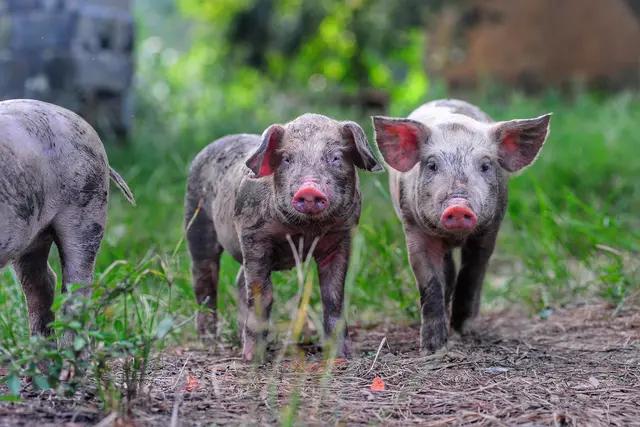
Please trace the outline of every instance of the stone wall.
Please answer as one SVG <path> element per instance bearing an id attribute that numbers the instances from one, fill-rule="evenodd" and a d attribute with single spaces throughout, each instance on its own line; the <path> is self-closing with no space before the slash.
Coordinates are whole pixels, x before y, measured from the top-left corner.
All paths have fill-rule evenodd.
<path id="1" fill-rule="evenodd" d="M 40 99 L 64 106 L 80 114 L 95 126 L 105 136 L 124 137 L 131 125 L 130 90 L 133 73 L 134 22 L 131 13 L 131 0 L 0 0 L 0 99 L 23 98 Z"/>

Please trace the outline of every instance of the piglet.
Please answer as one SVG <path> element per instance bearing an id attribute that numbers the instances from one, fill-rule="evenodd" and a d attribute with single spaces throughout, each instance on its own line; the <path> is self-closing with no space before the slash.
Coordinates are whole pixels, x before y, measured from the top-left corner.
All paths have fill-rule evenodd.
<path id="1" fill-rule="evenodd" d="M 360 215 L 361 199 L 356 168 L 372 171 L 383 170 L 371 152 L 363 129 L 352 121 L 340 122 L 321 115 L 305 114 L 285 125 L 273 124 L 261 135 L 242 134 L 223 137 L 203 149 L 193 161 L 188 180 L 185 215 L 186 233 L 192 261 L 193 284 L 197 300 L 208 308 L 197 319 L 199 333 L 205 338 L 215 337 L 218 275 L 221 252 L 225 250 L 242 265 L 236 280 L 239 297 L 239 328 L 242 332 L 243 358 L 249 360 L 262 355 L 273 298 L 271 271 L 293 268 L 295 257 L 289 239 L 297 248 L 301 241 L 303 260 L 311 251 L 318 267 L 321 297 L 324 311 L 324 331 L 327 336 L 334 334 L 337 323 L 342 316 L 345 278 L 349 260 L 352 228 L 357 224 Z M 346 357 L 350 351 L 346 327 L 338 341 L 338 354 Z"/>
<path id="2" fill-rule="evenodd" d="M 50 324 L 54 318 L 51 308 L 54 295 L 55 275 L 47 263 L 50 249 L 54 242 L 61 257 L 63 292 L 70 283 L 84 285 L 77 293 L 88 296 L 93 278 L 95 259 L 104 233 L 110 177 L 130 202 L 134 204 L 134 198 L 125 181 L 109 166 L 102 142 L 92 127 L 76 114 L 55 105 L 33 100 L 11 100 L 0 102 L 0 268 L 12 262 L 25 294 L 29 316 L 30 329 L 33 334 L 51 334 Z M 70 334 L 64 339 L 68 345 Z"/>
<path id="3" fill-rule="evenodd" d="M 459 100 L 439 100 L 424 104 L 406 118 L 374 117 L 375 138 L 390 173 L 390 190 L 395 210 L 403 225 L 410 262 L 420 293 L 421 315 L 421 349 L 428 353 L 435 352 L 447 342 L 449 328 L 449 310 L 451 314 L 450 324 L 456 331 L 465 332 L 479 310 L 481 289 L 488 262 L 494 249 L 497 234 L 507 206 L 507 182 L 510 173 L 519 171 L 533 162 L 543 146 L 549 131 L 550 114 L 531 119 L 496 122 L 475 106 Z M 452 256 L 452 248 L 461 247 L 461 267 L 458 273 Z"/>

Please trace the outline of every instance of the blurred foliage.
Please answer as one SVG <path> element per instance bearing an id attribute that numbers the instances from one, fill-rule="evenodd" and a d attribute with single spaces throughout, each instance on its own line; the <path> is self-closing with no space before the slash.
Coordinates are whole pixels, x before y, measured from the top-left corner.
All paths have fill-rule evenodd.
<path id="1" fill-rule="evenodd" d="M 153 82 L 147 92 L 152 95 L 153 107 L 164 109 L 180 123 L 190 122 L 189 130 L 207 129 L 207 121 L 215 115 L 219 122 L 233 121 L 235 116 L 242 115 L 247 124 L 288 120 L 290 111 L 302 112 L 330 100 L 334 108 L 344 110 L 374 107 L 381 109 L 390 105 L 391 109 L 400 112 L 423 100 L 429 87 L 422 61 L 424 47 L 423 16 L 427 5 L 439 3 L 414 0 L 388 2 L 381 0 L 352 0 L 347 2 L 332 0 L 247 0 L 233 1 L 179 0 L 174 14 L 181 14 L 190 24 L 183 34 L 166 37 L 168 30 L 176 31 L 174 19 L 169 19 L 170 24 L 162 27 L 163 36 L 144 37 L 150 14 L 157 13 L 157 3 L 146 0 L 138 7 L 145 11 L 141 21 L 143 40 L 139 47 L 139 73 L 142 85 Z M 184 44 L 185 37 L 190 40 L 188 49 L 180 54 L 176 49 L 167 47 L 165 43 Z M 173 8 L 171 1 L 159 0 L 160 8 Z"/>
<path id="2" fill-rule="evenodd" d="M 180 0 L 181 8 L 190 17 L 208 25 L 201 27 L 207 37 L 200 37 L 199 46 L 207 51 L 207 59 L 213 63 L 220 64 L 217 59 L 224 58 L 227 66 L 246 68 L 259 71 L 266 77 L 281 85 L 295 83 L 316 91 L 322 90 L 328 85 L 338 86 L 343 90 L 352 91 L 370 87 L 391 91 L 400 84 L 412 83 L 417 92 L 414 96 L 424 95 L 426 83 L 421 63 L 423 18 L 429 1 L 413 0 L 390 2 L 382 0 L 352 0 L 348 1 L 330 0 L 224 0 L 213 2 L 202 0 Z"/>

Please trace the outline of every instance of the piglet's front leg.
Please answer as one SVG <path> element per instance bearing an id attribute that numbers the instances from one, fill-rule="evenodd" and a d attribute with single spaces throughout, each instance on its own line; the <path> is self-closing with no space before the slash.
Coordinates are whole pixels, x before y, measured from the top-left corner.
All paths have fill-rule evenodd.
<path id="1" fill-rule="evenodd" d="M 271 270 L 271 247 L 267 241 L 261 241 L 254 236 L 241 236 L 243 258 L 242 277 L 238 278 L 239 305 L 240 311 L 240 324 L 243 344 L 242 357 L 249 362 L 255 358 L 261 359 L 264 355 L 268 333 L 269 318 L 273 301 L 272 283 L 270 278 Z"/>
<path id="2" fill-rule="evenodd" d="M 411 227 L 405 227 L 410 262 L 420 293 L 421 315 L 421 350 L 428 353 L 432 353 L 444 346 L 448 338 L 448 323 L 445 302 L 445 256 L 446 250 L 444 242 L 437 238 L 425 235 L 422 231 Z"/>
<path id="3" fill-rule="evenodd" d="M 331 234 L 320 241 L 315 252 L 314 257 L 317 263 L 319 274 L 320 287 L 324 318 L 323 318 L 325 338 L 336 337 L 337 357 L 350 357 L 351 347 L 346 322 L 343 329 L 339 330 L 338 325 L 343 316 L 345 280 L 349 261 L 351 239 L 349 230 L 338 234 Z"/>
<path id="4" fill-rule="evenodd" d="M 471 322 L 478 314 L 480 305 L 482 285 L 488 264 L 494 248 L 497 235 L 497 231 L 489 233 L 471 238 L 466 242 L 462 249 L 462 264 L 460 272 L 458 276 L 453 299 L 451 325 L 454 329 L 462 334 L 472 331 Z"/>

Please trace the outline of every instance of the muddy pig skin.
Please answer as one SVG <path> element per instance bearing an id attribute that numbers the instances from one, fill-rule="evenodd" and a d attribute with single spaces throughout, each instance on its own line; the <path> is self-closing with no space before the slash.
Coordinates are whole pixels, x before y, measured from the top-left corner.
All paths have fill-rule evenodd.
<path id="1" fill-rule="evenodd" d="M 446 344 L 450 326 L 463 334 L 479 311 L 481 288 L 485 273 L 507 205 L 507 182 L 509 174 L 532 164 L 548 136 L 550 114 L 531 119 L 496 122 L 475 106 L 459 100 L 438 100 L 422 105 L 407 118 L 373 117 L 376 141 L 388 167 L 390 178 L 390 189 L 395 210 L 403 225 L 411 265 L 420 294 L 421 316 L 421 349 L 427 353 L 435 352 Z M 457 272 L 452 255 L 452 248 L 461 247 L 461 267 Z"/>
<path id="2" fill-rule="evenodd" d="M 114 170 L 110 169 L 101 140 L 91 126 L 74 113 L 54 105 L 34 100 L 12 100 L 0 102 L 0 268 L 12 262 L 26 297 L 31 333 L 48 335 L 53 315 L 51 308 L 54 292 L 55 276 L 48 264 L 48 254 L 54 241 L 60 253 L 63 277 L 63 291 L 71 283 L 86 285 L 77 292 L 88 296 L 93 278 L 95 258 L 102 239 L 106 218 L 109 180 L 110 176 L 133 204 L 133 197 L 125 182 Z"/>
<path id="3" fill-rule="evenodd" d="M 372 154 L 363 130 L 354 122 L 340 122 L 321 115 L 305 114 L 284 125 L 273 124 L 262 135 L 240 134 L 223 137 L 203 149 L 194 160 L 190 170 L 186 199 L 185 219 L 187 239 L 192 261 L 193 284 L 197 301 L 209 308 L 198 316 L 198 327 L 201 338 L 212 339 L 216 332 L 216 305 L 220 255 L 225 250 L 242 265 L 236 280 L 239 298 L 239 328 L 242 332 L 243 359 L 250 360 L 263 354 L 273 297 L 271 271 L 293 268 L 296 261 L 287 236 L 297 248 L 301 245 L 303 261 L 310 252 L 317 263 L 324 314 L 324 331 L 326 336 L 333 335 L 343 310 L 344 284 L 350 252 L 351 230 L 358 222 L 361 204 L 356 168 L 372 171 L 383 170 Z M 338 340 L 338 352 L 345 357 L 350 352 L 346 327 Z"/>

